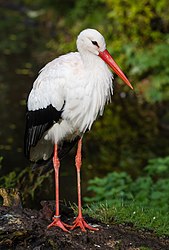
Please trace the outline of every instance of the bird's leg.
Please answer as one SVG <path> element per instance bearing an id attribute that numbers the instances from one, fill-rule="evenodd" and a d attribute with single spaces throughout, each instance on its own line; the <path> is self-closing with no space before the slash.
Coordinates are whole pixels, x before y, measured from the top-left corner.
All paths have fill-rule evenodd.
<path id="1" fill-rule="evenodd" d="M 58 156 L 57 148 L 57 144 L 55 144 L 54 147 L 54 151 L 53 162 L 55 173 L 55 183 L 56 199 L 56 209 L 55 214 L 53 218 L 53 222 L 50 224 L 49 224 L 47 228 L 49 228 L 53 226 L 56 226 L 62 229 L 63 231 L 68 232 L 68 231 L 65 227 L 69 225 L 67 225 L 60 220 L 59 207 L 59 174 L 60 162 Z"/>
<path id="2" fill-rule="evenodd" d="M 72 230 L 77 227 L 80 227 L 83 232 L 87 231 L 86 230 L 86 228 L 92 230 L 98 230 L 98 229 L 91 226 L 86 223 L 82 215 L 82 211 L 81 198 L 81 194 L 80 171 L 82 163 L 81 157 L 82 143 L 82 139 L 80 139 L 78 143 L 77 153 L 76 156 L 75 161 L 77 173 L 77 181 L 78 197 L 78 215 L 74 222 L 72 223 L 74 224 L 70 229 Z"/>

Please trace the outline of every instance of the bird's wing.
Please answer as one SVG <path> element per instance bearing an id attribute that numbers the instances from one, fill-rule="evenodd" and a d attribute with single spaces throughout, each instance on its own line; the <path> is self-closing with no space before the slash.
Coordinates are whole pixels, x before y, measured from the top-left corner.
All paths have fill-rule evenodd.
<path id="1" fill-rule="evenodd" d="M 25 155 L 28 159 L 30 156 L 30 151 L 31 147 L 35 147 L 38 142 L 46 131 L 55 123 L 53 122 L 58 122 L 58 121 L 61 117 L 62 111 L 63 113 L 62 109 L 59 111 L 50 104 L 45 108 L 44 108 L 37 110 L 31 111 L 27 110 L 26 117 L 26 125 L 24 143 L 24 149 Z"/>
<path id="2" fill-rule="evenodd" d="M 70 77 L 77 71 L 79 67 L 78 63 L 80 59 L 79 57 L 79 53 L 75 52 L 76 53 L 70 53 L 55 59 L 47 64 L 40 72 L 39 76 L 38 76 L 33 85 L 33 87 L 29 95 L 27 103 L 26 124 L 24 147 L 25 156 L 29 159 L 31 147 L 35 147 L 38 142 L 42 137 L 45 132 L 55 123 L 58 122 L 61 117 L 66 99 L 66 87 L 68 82 L 70 82 Z"/>
<path id="3" fill-rule="evenodd" d="M 31 147 L 35 147 L 38 142 L 42 137 L 45 132 L 55 123 L 58 122 L 61 117 L 63 111 L 63 107 L 65 102 L 64 93 L 64 84 L 65 78 L 61 71 L 61 67 L 59 66 L 58 59 L 55 60 L 46 65 L 40 72 L 39 76 L 38 76 L 33 85 L 33 87 L 28 97 L 27 105 L 26 120 L 26 125 L 24 143 L 24 151 L 25 155 L 29 160 L 30 156 L 30 151 Z"/>

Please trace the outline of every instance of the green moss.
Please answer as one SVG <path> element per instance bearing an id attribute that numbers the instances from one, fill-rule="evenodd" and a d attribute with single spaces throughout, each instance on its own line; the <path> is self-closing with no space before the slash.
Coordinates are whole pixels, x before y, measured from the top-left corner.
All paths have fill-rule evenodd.
<path id="1" fill-rule="evenodd" d="M 108 201 L 110 202 L 104 202 L 94 203 L 89 206 L 85 209 L 84 208 L 84 213 L 85 213 L 94 218 L 102 222 L 107 224 L 120 223 L 128 223 L 133 224 L 134 227 L 139 229 L 143 229 L 152 230 L 158 235 L 169 235 L 169 230 L 168 232 L 169 224 L 169 212 L 165 212 L 162 210 L 154 208 L 141 206 L 141 205 L 135 202 L 131 202 L 121 203 L 120 201 L 116 201 L 112 202 Z"/>

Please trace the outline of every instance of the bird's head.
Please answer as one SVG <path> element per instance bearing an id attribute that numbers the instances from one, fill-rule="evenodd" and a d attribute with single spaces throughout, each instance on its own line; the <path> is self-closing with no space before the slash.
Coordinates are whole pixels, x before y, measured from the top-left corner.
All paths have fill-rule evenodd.
<path id="1" fill-rule="evenodd" d="M 109 65 L 110 68 L 122 79 L 129 87 L 133 89 L 133 88 L 129 81 L 122 71 L 116 63 L 112 57 L 107 50 L 106 47 L 105 39 L 104 38 L 97 30 L 93 29 L 85 29 L 78 35 L 77 42 L 77 47 L 78 51 L 82 54 L 89 52 L 97 56 L 98 56 Z"/>
<path id="2" fill-rule="evenodd" d="M 106 45 L 104 37 L 96 30 L 94 29 L 84 29 L 79 35 L 77 39 L 77 47 L 79 51 L 83 53 L 84 52 L 88 51 L 98 56 L 100 51 L 104 51 L 106 49 Z"/>

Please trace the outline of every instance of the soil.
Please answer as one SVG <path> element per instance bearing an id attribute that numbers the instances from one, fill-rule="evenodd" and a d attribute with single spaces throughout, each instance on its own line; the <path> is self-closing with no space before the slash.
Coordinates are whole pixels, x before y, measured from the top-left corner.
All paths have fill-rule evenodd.
<path id="1" fill-rule="evenodd" d="M 0 250 L 14 249 L 19 250 L 23 250 L 27 249 L 34 250 L 67 250 L 72 249 L 77 250 L 88 249 L 86 250 L 95 249 L 103 249 L 107 250 L 110 249 L 121 250 L 125 249 L 130 250 L 145 250 L 152 249 L 161 250 L 159 249 L 169 250 L 169 237 L 158 237 L 152 231 L 137 230 L 130 225 L 125 224 L 115 225 L 107 225 L 93 219 L 86 215 L 85 218 L 88 223 L 99 228 L 99 231 L 88 231 L 85 233 L 78 228 L 68 233 L 63 232 L 61 229 L 54 227 L 47 230 L 47 225 L 49 225 L 52 220 L 55 202 L 41 201 L 42 208 L 40 211 L 18 207 L 14 207 L 0 206 Z M 74 219 L 74 215 L 72 209 L 62 205 L 61 206 L 62 221 L 71 224 Z"/>

